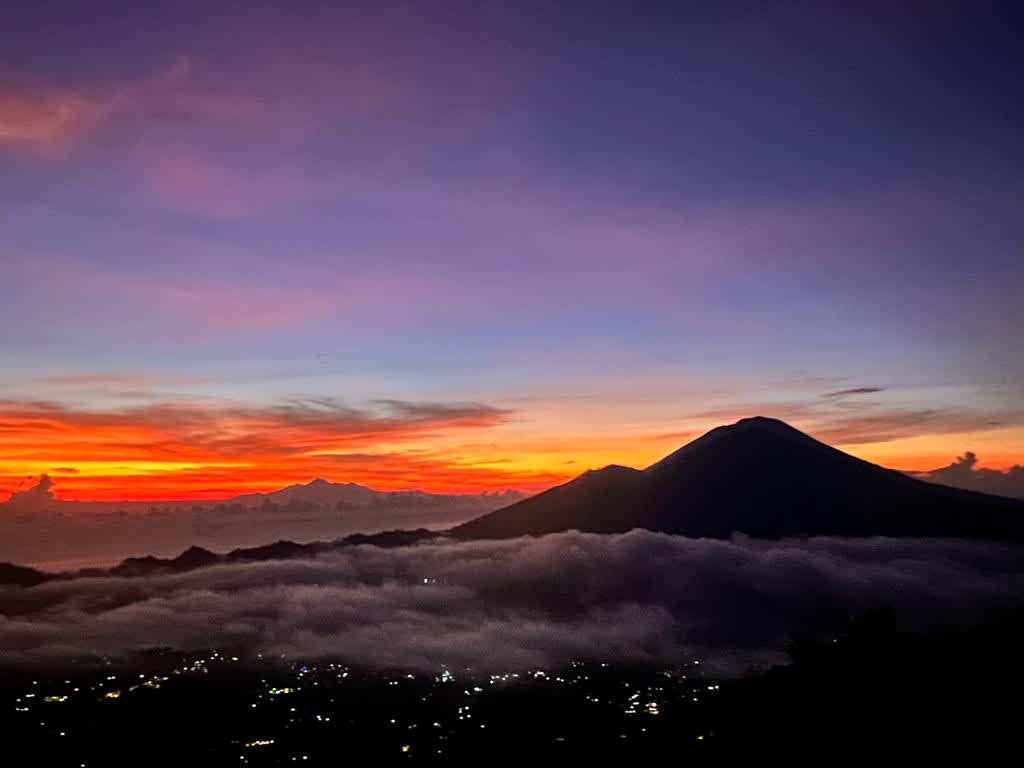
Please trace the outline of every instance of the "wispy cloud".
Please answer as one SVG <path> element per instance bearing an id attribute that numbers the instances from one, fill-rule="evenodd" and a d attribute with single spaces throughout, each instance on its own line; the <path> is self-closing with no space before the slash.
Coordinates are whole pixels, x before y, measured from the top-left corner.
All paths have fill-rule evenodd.
<path id="1" fill-rule="evenodd" d="M 106 371 L 67 371 L 49 374 L 38 378 L 38 383 L 45 386 L 74 389 L 99 390 L 122 390 L 128 388 L 139 389 L 149 387 L 195 385 L 204 383 L 206 379 L 196 376 L 165 372 L 154 372 L 123 370 L 108 370 Z"/>
<path id="2" fill-rule="evenodd" d="M 170 148 L 163 146 L 137 152 L 134 159 L 137 184 L 147 198 L 161 206 L 177 212 L 217 219 L 236 219 L 290 210 L 313 201 L 327 193 L 330 187 L 320 175 L 304 172 L 289 164 L 264 158 L 257 162 L 249 160 L 244 166 L 225 160 L 223 154 L 190 147 Z"/>
<path id="3" fill-rule="evenodd" d="M 1024 412 L 1016 410 L 995 410 L 950 406 L 921 408 L 867 404 L 863 407 L 849 408 L 836 404 L 807 401 L 764 403 L 743 402 L 694 414 L 691 418 L 704 423 L 724 423 L 757 414 L 779 418 L 789 421 L 826 443 L 843 446 L 883 443 L 925 435 L 938 435 L 987 430 L 1024 424 Z"/>
<path id="4" fill-rule="evenodd" d="M 153 335 L 210 339 L 210 334 L 248 334 L 269 329 L 321 329 L 324 323 L 355 321 L 379 330 L 437 318 L 461 318 L 489 305 L 484 297 L 470 293 L 456 276 L 440 275 L 418 266 L 402 269 L 368 264 L 338 268 L 345 259 L 293 262 L 258 253 L 241 260 L 233 253 L 203 249 L 187 242 L 180 245 L 209 255 L 204 268 L 188 271 L 140 268 L 133 265 L 113 265 L 75 256 L 18 252 L 0 247 L 0 259 L 5 260 L 5 277 L 26 303 L 20 315 L 29 329 L 41 325 L 75 335 L 87 323 L 93 337 L 116 338 L 139 336 L 150 342 Z"/>
<path id="5" fill-rule="evenodd" d="M 104 107 L 102 102 L 71 90 L 35 85 L 25 85 L 18 87 L 0 82 L 0 147 L 5 144 L 22 145 L 39 148 L 56 145 L 84 130 L 102 114 Z"/>
<path id="6" fill-rule="evenodd" d="M 879 393 L 886 390 L 882 387 L 856 387 L 854 388 L 844 389 L 825 393 L 820 396 L 825 398 L 840 398 L 853 396 Z"/>
<path id="7" fill-rule="evenodd" d="M 431 403 L 388 400 L 357 408 L 330 398 L 288 400 L 263 405 L 217 400 L 168 401 L 114 409 L 85 409 L 53 401 L 0 400 L 0 450 L 5 456 L 3 485 L 12 488 L 36 467 L 65 466 L 79 471 L 61 484 L 71 495 L 104 497 L 153 498 L 199 495 L 222 496 L 253 487 L 264 489 L 321 475 L 340 477 L 346 470 L 355 469 L 360 480 L 387 478 L 405 487 L 417 481 L 434 488 L 449 488 L 474 482 L 491 488 L 499 478 L 509 479 L 515 475 L 464 464 L 456 456 L 441 450 L 452 435 L 467 429 L 484 429 L 506 423 L 513 415 L 509 410 L 481 403 Z M 348 456 L 379 453 L 378 466 L 367 468 L 365 460 Z"/>
<path id="8" fill-rule="evenodd" d="M 197 79 L 194 64 L 187 55 L 170 56 L 167 63 L 141 76 L 129 77 L 99 85 L 82 86 L 60 85 L 27 78 L 8 77 L 6 82 L 0 82 L 0 141 L 49 144 L 97 129 L 115 133 L 144 122 L 152 126 L 178 123 L 230 127 L 250 133 L 288 137 L 304 136 L 306 132 L 294 112 L 273 109 L 258 99 L 246 96 L 244 92 L 219 90 Z"/>

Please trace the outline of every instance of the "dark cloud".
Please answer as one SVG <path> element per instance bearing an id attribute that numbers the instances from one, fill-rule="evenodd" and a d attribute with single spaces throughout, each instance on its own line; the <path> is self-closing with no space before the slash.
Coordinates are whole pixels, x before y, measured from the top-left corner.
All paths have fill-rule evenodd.
<path id="1" fill-rule="evenodd" d="M 886 390 L 882 387 L 858 387 L 829 392 L 822 395 L 825 398 L 839 398 L 858 395 L 879 393 Z"/>
<path id="2" fill-rule="evenodd" d="M 852 613 L 880 604 L 892 605 L 899 623 L 914 628 L 949 622 L 971 622 L 1001 607 L 1024 603 L 1021 551 L 1003 546 L 938 540 L 832 539 L 753 541 L 741 537 L 728 541 L 688 539 L 643 531 L 611 536 L 572 532 L 539 538 L 478 542 L 434 542 L 406 548 L 351 547 L 313 559 L 216 566 L 180 574 L 138 578 L 87 578 L 0 590 L 0 642 L 8 662 L 49 661 L 86 654 L 113 654 L 150 646 L 196 649 L 233 645 L 304 657 L 336 657 L 360 664 L 436 669 L 440 663 L 484 669 L 555 665 L 570 659 L 673 663 L 697 656 L 709 670 L 738 672 L 752 664 L 783 660 L 785 646 L 796 632 L 825 631 Z"/>
<path id="3" fill-rule="evenodd" d="M 978 459 L 975 453 L 968 451 L 948 466 L 918 475 L 923 479 L 933 482 L 993 494 L 1024 499 L 1024 466 L 1016 465 L 1004 471 L 976 467 Z"/>
<path id="4" fill-rule="evenodd" d="M 373 402 L 386 408 L 391 417 L 413 422 L 429 422 L 440 421 L 446 423 L 457 423 L 484 426 L 488 426 L 505 421 L 511 412 L 507 410 L 476 402 L 452 403 L 413 402 L 389 399 L 381 399 Z"/>

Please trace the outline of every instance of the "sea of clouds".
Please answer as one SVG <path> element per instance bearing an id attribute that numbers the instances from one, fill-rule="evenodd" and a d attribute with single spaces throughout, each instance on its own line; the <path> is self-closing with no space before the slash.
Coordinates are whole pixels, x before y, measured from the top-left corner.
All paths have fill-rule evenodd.
<path id="1" fill-rule="evenodd" d="M 441 664 L 485 670 L 557 666 L 572 659 L 669 665 L 699 659 L 710 674 L 736 673 L 753 666 L 783 661 L 788 643 L 797 635 L 828 631 L 862 610 L 890 605 L 900 625 L 909 629 L 969 624 L 1024 603 L 1024 553 L 1020 548 L 975 542 L 935 540 L 819 538 L 775 541 L 690 539 L 638 530 L 619 535 L 569 533 L 501 541 L 458 542 L 444 539 L 406 548 L 350 547 L 311 559 L 221 565 L 183 573 L 131 578 L 80 578 L 33 587 L 0 587 L 0 645 L 5 663 L 50 663 L 93 654 L 113 656 L 151 646 L 186 650 L 235 647 L 305 659 L 328 657 L 362 665 L 436 670 Z"/>

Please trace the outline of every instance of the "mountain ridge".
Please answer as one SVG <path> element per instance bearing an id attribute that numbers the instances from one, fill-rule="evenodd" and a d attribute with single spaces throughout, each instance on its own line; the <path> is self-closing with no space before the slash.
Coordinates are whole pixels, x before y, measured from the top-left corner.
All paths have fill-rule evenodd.
<path id="1" fill-rule="evenodd" d="M 254 508 L 270 502 L 284 506 L 295 503 L 321 506 L 365 509 L 377 506 L 398 506 L 403 504 L 432 505 L 438 506 L 499 500 L 519 500 L 525 495 L 514 489 L 457 494 L 434 493 L 417 489 L 381 491 L 368 486 L 352 482 L 335 482 L 317 477 L 308 482 L 292 484 L 272 491 L 238 494 L 230 497 L 205 499 L 125 500 L 98 501 L 94 500 L 66 500 L 53 497 L 50 492 L 36 495 L 16 492 L 8 499 L 0 502 L 0 516 L 46 511 L 64 510 L 106 512 L 124 510 L 207 508 L 236 505 Z M 43 476 L 48 491 L 53 485 L 47 476 Z"/>

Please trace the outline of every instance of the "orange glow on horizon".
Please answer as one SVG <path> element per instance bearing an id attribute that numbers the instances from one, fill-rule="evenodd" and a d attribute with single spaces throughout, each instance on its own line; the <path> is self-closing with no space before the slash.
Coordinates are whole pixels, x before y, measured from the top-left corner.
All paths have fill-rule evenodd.
<path id="1" fill-rule="evenodd" d="M 222 500 L 249 493 L 268 493 L 293 484 L 304 484 L 319 476 L 306 473 L 271 475 L 259 470 L 256 477 L 236 476 L 219 480 L 204 476 L 192 477 L 156 478 L 148 476 L 132 476 L 130 486 L 119 484 L 125 479 L 102 476 L 50 476 L 56 481 L 53 497 L 59 501 L 102 502 L 166 502 Z M 431 475 L 418 480 L 414 477 L 401 479 L 371 473 L 364 476 L 347 475 L 323 478 L 335 482 L 352 482 L 381 491 L 416 490 L 440 494 L 474 494 L 512 489 L 527 493 L 535 493 L 571 479 L 571 475 L 495 476 L 467 478 L 467 485 L 460 484 L 460 478 Z M 15 490 L 24 490 L 27 485 L 22 478 L 0 476 L 0 504 Z"/>
<path id="2" fill-rule="evenodd" d="M 54 497 L 61 500 L 142 501 L 226 498 L 242 493 L 267 491 L 321 477 L 336 481 L 355 482 L 383 490 L 419 489 L 439 493 L 474 493 L 512 488 L 537 491 L 568 478 L 572 472 L 558 472 L 528 463 L 512 463 L 460 447 L 461 433 L 502 424 L 507 415 L 498 409 L 471 404 L 465 406 L 393 405 L 391 411 L 369 413 L 326 404 L 298 404 L 260 408 L 235 404 L 214 408 L 191 404 L 162 405 L 107 412 L 74 410 L 50 403 L 0 402 L 0 452 L 6 457 L 0 465 L 0 498 L 32 486 L 41 473 L 52 477 Z"/>
<path id="3" fill-rule="evenodd" d="M 82 501 L 158 501 L 223 499 L 246 493 L 271 491 L 318 477 L 337 482 L 355 482 L 380 490 L 421 490 L 438 493 L 475 493 L 513 488 L 530 494 L 564 482 L 588 469 L 614 463 L 643 469 L 715 424 L 654 431 L 648 423 L 589 425 L 589 418 L 572 423 L 562 418 L 557 433 L 542 419 L 515 419 L 502 409 L 473 403 L 458 405 L 388 403 L 369 411 L 343 407 L 329 401 L 262 406 L 233 402 L 156 404 L 109 411 L 76 409 L 51 402 L 0 401 L 0 500 L 31 487 L 43 473 L 52 477 L 54 499 Z M 1021 461 L 1022 430 L 1012 429 L 913 435 L 871 443 L 837 444 L 841 449 L 867 460 L 904 471 L 930 471 L 947 465 L 968 449 L 979 454 L 979 466 L 1004 470 Z"/>
<path id="4" fill-rule="evenodd" d="M 1024 442 L 1024 429 L 1001 429 L 937 435 L 919 435 L 883 442 L 839 447 L 847 452 L 877 464 L 907 472 L 926 472 L 947 466 L 967 451 L 973 451 L 979 455 L 978 468 L 1005 471 L 1016 465 L 1024 464 L 1020 449 Z"/>

